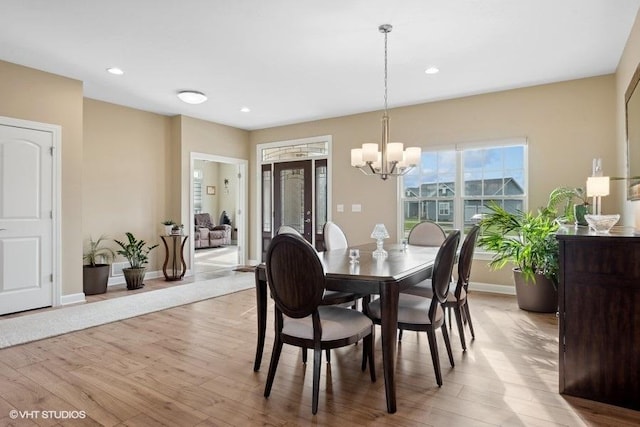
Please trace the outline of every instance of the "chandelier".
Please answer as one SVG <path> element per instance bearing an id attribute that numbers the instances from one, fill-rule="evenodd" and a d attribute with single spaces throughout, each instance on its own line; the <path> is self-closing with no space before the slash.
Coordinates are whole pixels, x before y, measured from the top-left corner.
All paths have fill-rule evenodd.
<path id="1" fill-rule="evenodd" d="M 409 147 L 405 149 L 403 143 L 397 142 L 389 142 L 389 121 L 387 99 L 388 74 L 387 67 L 387 40 L 388 34 L 392 29 L 391 24 L 385 24 L 378 27 L 379 31 L 384 34 L 384 113 L 382 119 L 382 141 L 380 150 L 377 143 L 368 143 L 362 144 L 362 148 L 351 149 L 351 165 L 359 169 L 367 175 L 379 175 L 384 181 L 390 176 L 399 176 L 407 173 L 420 162 L 421 150 L 419 147 Z"/>

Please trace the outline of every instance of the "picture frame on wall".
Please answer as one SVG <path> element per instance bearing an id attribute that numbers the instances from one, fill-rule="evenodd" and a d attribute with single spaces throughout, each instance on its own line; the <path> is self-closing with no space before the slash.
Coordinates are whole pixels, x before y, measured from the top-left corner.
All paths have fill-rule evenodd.
<path id="1" fill-rule="evenodd" d="M 207 195 L 216 195 L 216 187 L 214 186 L 207 186 Z"/>

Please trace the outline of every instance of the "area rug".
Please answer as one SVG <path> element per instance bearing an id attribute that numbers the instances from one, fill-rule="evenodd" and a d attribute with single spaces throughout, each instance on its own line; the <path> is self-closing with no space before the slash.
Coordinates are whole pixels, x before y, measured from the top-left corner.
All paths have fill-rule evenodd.
<path id="1" fill-rule="evenodd" d="M 0 320 L 0 348 L 2 348 L 59 335 L 174 307 L 224 295 L 255 287 L 254 276 L 247 274 L 236 274 L 219 278 L 166 288 L 127 296 L 67 307 L 16 317 Z"/>

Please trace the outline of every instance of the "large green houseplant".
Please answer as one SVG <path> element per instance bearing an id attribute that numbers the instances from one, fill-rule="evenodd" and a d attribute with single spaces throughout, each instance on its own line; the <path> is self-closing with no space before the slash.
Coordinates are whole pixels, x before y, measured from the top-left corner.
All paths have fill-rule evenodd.
<path id="1" fill-rule="evenodd" d="M 516 293 L 519 307 L 528 311 L 545 312 L 557 312 L 557 291 L 559 264 L 559 256 L 558 243 L 555 236 L 558 226 L 554 212 L 544 208 L 535 214 L 521 211 L 510 212 L 494 202 L 487 206 L 489 212 L 484 215 L 481 222 L 482 234 L 478 241 L 479 245 L 494 254 L 489 264 L 491 268 L 499 269 L 510 263 L 514 266 L 514 277 L 516 285 Z"/>
<path id="2" fill-rule="evenodd" d="M 152 249 L 158 246 L 158 244 L 150 246 L 143 240 L 138 240 L 131 232 L 126 232 L 127 242 L 116 240 L 114 241 L 122 248 L 116 252 L 125 257 L 130 264 L 130 268 L 123 268 L 123 272 L 128 289 L 132 290 L 140 288 L 144 286 L 144 278 L 146 270 L 145 266 L 148 262 L 148 256 Z"/>
<path id="3" fill-rule="evenodd" d="M 83 255 L 83 261 L 88 262 L 83 267 L 83 291 L 85 295 L 103 294 L 107 291 L 110 263 L 114 259 L 115 253 L 111 248 L 104 246 L 105 236 L 101 235 L 98 239 L 94 240 L 90 235 L 89 240 L 89 244 Z"/>
<path id="4" fill-rule="evenodd" d="M 584 216 L 589 213 L 589 209 L 590 205 L 585 190 L 579 187 L 575 188 L 569 187 L 557 187 L 550 193 L 547 208 L 549 211 L 553 211 L 559 220 L 569 222 L 574 222 L 579 225 L 588 225 Z"/>

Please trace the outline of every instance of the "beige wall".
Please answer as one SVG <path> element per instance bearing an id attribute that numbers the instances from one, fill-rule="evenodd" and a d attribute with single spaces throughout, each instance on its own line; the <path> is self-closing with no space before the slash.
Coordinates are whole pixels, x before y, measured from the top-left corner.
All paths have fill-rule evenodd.
<path id="1" fill-rule="evenodd" d="M 640 18 L 640 12 L 639 12 L 626 45 L 615 75 L 616 81 L 615 93 L 616 97 L 617 117 L 616 123 L 617 137 L 611 148 L 617 153 L 617 165 L 616 176 L 627 176 L 626 135 L 625 108 L 625 93 L 633 74 L 640 63 Z M 628 202 L 625 200 L 626 188 L 624 181 L 618 182 L 612 182 L 612 192 L 621 195 L 617 209 L 612 210 L 611 212 L 622 212 L 623 216 L 622 220 L 625 225 L 632 226 L 640 230 L 640 202 Z"/>
<path id="2" fill-rule="evenodd" d="M 525 136 L 529 144 L 529 207 L 534 209 L 545 204 L 550 191 L 557 186 L 584 186 L 594 157 L 601 157 L 605 166 L 613 167 L 617 160 L 616 152 L 610 148 L 615 138 L 615 80 L 613 75 L 493 93 L 390 110 L 392 140 L 427 147 L 466 142 Z M 395 241 L 397 224 L 397 187 L 395 178 L 385 182 L 377 178 L 369 177 L 350 167 L 350 150 L 366 142 L 379 140 L 381 112 L 362 114 L 268 129 L 251 132 L 251 167 L 255 168 L 255 145 L 262 143 L 325 135 L 333 135 L 332 166 L 333 220 L 342 226 L 352 244 L 368 242 L 373 223 L 384 222 Z M 474 281 L 502 283 L 504 274 L 494 275 L 474 272 Z M 256 222 L 256 190 L 253 184 L 250 194 L 253 207 L 250 213 L 250 224 Z M 352 213 L 348 207 L 355 203 L 362 204 L 362 213 Z M 345 204 L 345 213 L 338 213 L 335 208 L 337 204 Z M 604 211 L 615 204 L 612 200 L 604 200 Z M 251 254 L 255 256 L 257 249 L 252 238 Z M 477 270 L 485 271 L 480 262 Z"/>
<path id="3" fill-rule="evenodd" d="M 152 244 L 160 243 L 160 247 L 150 253 L 149 271 L 160 270 L 165 255 L 159 235 L 163 229 L 161 221 L 168 219 L 176 219 L 178 210 L 171 206 L 171 183 L 173 175 L 170 128 L 171 121 L 169 117 L 85 98 L 84 105 L 84 142 L 82 188 L 83 215 L 82 220 L 83 239 L 104 234 L 113 239 L 126 240 L 125 232 L 131 232 L 138 238 Z M 117 261 L 127 261 L 118 255 Z M 113 242 L 110 247 L 118 249 Z"/>
<path id="4" fill-rule="evenodd" d="M 223 210 L 226 211 L 234 227 L 237 226 L 235 217 L 236 209 L 236 197 L 238 190 L 237 165 L 220 163 L 219 168 L 218 186 L 219 202 L 219 206 L 218 219 Z M 228 184 L 225 190 L 224 179 L 228 179 Z"/>
<path id="5" fill-rule="evenodd" d="M 61 126 L 61 212 L 61 286 L 63 295 L 82 292 L 82 243 L 83 235 L 81 225 L 83 216 L 81 195 L 82 191 L 83 127 L 83 101 L 82 82 L 9 63 L 0 61 L 0 115 L 9 117 Z"/>
<path id="6" fill-rule="evenodd" d="M 189 218 L 190 194 L 190 163 L 191 153 L 200 153 L 236 159 L 248 159 L 248 148 L 249 132 L 235 128 L 185 116 L 179 116 L 180 126 L 179 138 L 180 152 L 180 186 L 179 197 L 181 213 L 181 222 L 186 226 L 194 222 Z M 190 258 L 190 253 L 184 259 Z M 219 220 L 214 216 L 213 221 Z"/>

